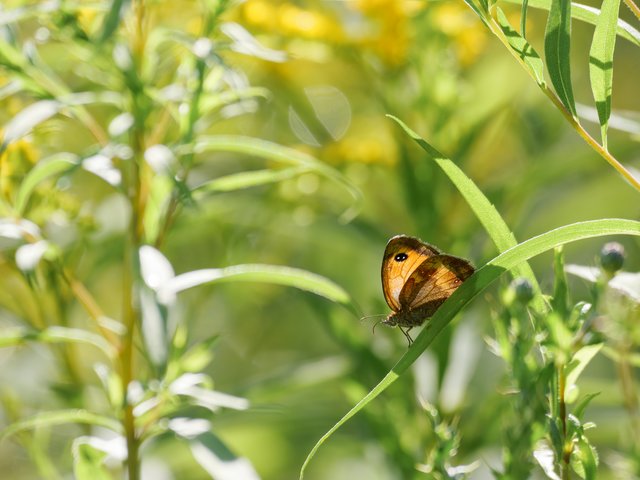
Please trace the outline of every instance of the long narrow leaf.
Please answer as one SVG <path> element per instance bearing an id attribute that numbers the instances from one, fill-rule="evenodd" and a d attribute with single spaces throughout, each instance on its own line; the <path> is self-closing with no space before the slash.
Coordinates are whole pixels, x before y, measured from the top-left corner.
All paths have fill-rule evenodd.
<path id="1" fill-rule="evenodd" d="M 328 431 L 316 444 L 307 457 L 301 469 L 300 480 L 304 475 L 305 469 L 321 445 L 339 428 L 400 377 L 415 361 L 459 311 L 481 292 L 504 273 L 533 257 L 561 245 L 583 239 L 609 235 L 631 235 L 640 236 L 640 222 L 623 219 L 603 219 L 567 225 L 532 238 L 504 252 L 490 261 L 466 280 L 437 311 L 415 340 L 413 344 L 381 381 Z"/>
<path id="2" fill-rule="evenodd" d="M 5 438 L 21 431 L 42 427 L 47 427 L 65 424 L 86 424 L 103 427 L 111 430 L 115 432 L 121 433 L 121 424 L 117 421 L 109 417 L 92 413 L 86 410 L 76 409 L 65 410 L 41 412 L 27 419 L 11 424 L 1 432 L 0 438 Z"/>
<path id="3" fill-rule="evenodd" d="M 517 245 L 517 240 L 507 225 L 493 205 L 471 179 L 453 162 L 428 143 L 402 121 L 395 117 L 389 116 L 400 125 L 403 129 L 421 148 L 427 152 L 450 179 L 465 199 L 491 238 L 499 252 L 503 252 Z M 515 267 L 512 272 L 514 276 L 527 278 L 538 294 L 540 288 L 533 272 L 526 262 Z M 532 305 L 538 312 L 544 311 L 546 307 L 542 298 L 539 294 L 533 300 Z"/>
<path id="4" fill-rule="evenodd" d="M 599 9 L 578 3 L 572 1 L 572 10 L 571 12 L 572 18 L 594 25 L 596 24 L 601 13 Z M 618 18 L 616 30 L 617 35 L 634 44 L 640 47 L 640 32 L 631 25 L 623 20 Z M 528 6 L 538 9 L 549 10 L 551 2 L 551 0 L 528 0 Z M 521 4 L 523 0 L 503 0 L 510 3 Z"/>
<path id="5" fill-rule="evenodd" d="M 39 183 L 48 178 L 69 170 L 79 163 L 75 155 L 67 153 L 59 153 L 41 161 L 26 175 L 21 183 L 16 197 L 15 208 L 19 216 L 23 215 L 31 195 Z"/>
<path id="6" fill-rule="evenodd" d="M 243 172 L 228 175 L 214 179 L 203 184 L 194 189 L 194 194 L 205 194 L 227 192 L 274 183 L 289 179 L 309 171 L 309 169 L 304 167 L 293 167 L 284 169 L 274 170 L 269 169 Z"/>
<path id="7" fill-rule="evenodd" d="M 317 172 L 343 186 L 352 196 L 354 203 L 348 210 L 343 213 L 341 218 L 344 222 L 351 220 L 360 209 L 362 198 L 361 192 L 339 172 L 309 155 L 294 149 L 266 141 L 250 137 L 231 135 L 207 136 L 193 145 L 193 150 L 197 153 L 209 151 L 222 151 L 242 153 L 259 157 L 288 165 L 307 168 Z"/>
<path id="8" fill-rule="evenodd" d="M 611 104 L 613 73 L 613 59 L 616 40 L 616 29 L 619 12 L 620 0 L 603 0 L 601 12 L 598 18 L 590 50 L 589 67 L 591 86 L 601 127 L 601 131 L 603 146 L 607 149 L 607 134 L 608 124 L 611 113 Z"/>
<path id="9" fill-rule="evenodd" d="M 571 0 L 551 0 L 545 35 L 545 51 L 547 66 L 552 83 L 558 96 L 567 109 L 576 117 L 576 110 L 571 81 L 570 56 L 571 24 Z"/>
<path id="10" fill-rule="evenodd" d="M 294 287 L 317 294 L 333 301 L 355 308 L 352 299 L 346 291 L 334 282 L 322 276 L 303 270 L 289 267 L 273 265 L 246 264 L 216 269 L 205 269 L 192 271 L 179 275 L 162 285 L 158 291 L 158 298 L 162 302 L 172 298 L 177 293 L 192 287 L 208 283 L 238 281 L 268 283 Z"/>
<path id="11" fill-rule="evenodd" d="M 55 343 L 82 343 L 94 346 L 103 351 L 107 356 L 114 357 L 115 352 L 112 346 L 100 336 L 91 332 L 82 329 L 57 326 L 53 326 L 41 331 L 37 331 L 22 327 L 8 328 L 0 331 L 0 348 L 6 347 L 23 345 L 28 342 Z"/>
<path id="12" fill-rule="evenodd" d="M 496 6 L 497 19 L 498 23 L 506 38 L 510 46 L 519 56 L 529 70 L 531 74 L 539 85 L 545 84 L 544 77 L 543 62 L 537 53 L 525 38 L 519 34 L 513 28 L 509 23 L 507 18 L 502 9 Z M 525 8 L 523 3 L 523 9 Z"/>

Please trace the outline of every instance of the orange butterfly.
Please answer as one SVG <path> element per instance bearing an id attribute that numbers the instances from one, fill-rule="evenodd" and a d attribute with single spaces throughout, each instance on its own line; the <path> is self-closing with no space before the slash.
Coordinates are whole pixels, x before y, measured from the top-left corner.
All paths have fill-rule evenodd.
<path id="1" fill-rule="evenodd" d="M 411 344 L 412 340 L 408 333 L 412 328 L 420 325 L 434 314 L 439 307 L 461 284 L 465 280 L 474 273 L 474 267 L 465 259 L 442 253 L 435 247 L 413 237 L 399 235 L 390 239 L 385 250 L 382 265 L 382 284 L 386 302 L 393 311 L 382 323 L 392 326 L 398 326 Z"/>

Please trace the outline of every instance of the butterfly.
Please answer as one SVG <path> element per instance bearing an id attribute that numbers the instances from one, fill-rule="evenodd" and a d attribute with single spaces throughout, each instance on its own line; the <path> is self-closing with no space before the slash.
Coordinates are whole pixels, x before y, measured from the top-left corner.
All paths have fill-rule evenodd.
<path id="1" fill-rule="evenodd" d="M 412 328 L 420 325 L 434 314 L 440 306 L 475 270 L 471 263 L 465 259 L 442 253 L 439 249 L 417 238 L 401 235 L 391 237 L 386 247 L 382 263 L 382 284 L 385 299 L 392 311 L 382 323 L 392 326 L 398 326 L 411 344 L 412 340 L 408 333 Z"/>

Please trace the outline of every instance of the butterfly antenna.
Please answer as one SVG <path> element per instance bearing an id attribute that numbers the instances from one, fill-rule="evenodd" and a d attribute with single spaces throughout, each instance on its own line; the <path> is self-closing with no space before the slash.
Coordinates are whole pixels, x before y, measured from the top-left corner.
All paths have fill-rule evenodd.
<path id="1" fill-rule="evenodd" d="M 372 330 L 372 334 L 376 335 L 375 334 L 375 329 L 377 325 L 383 322 L 383 320 L 380 320 L 378 321 L 373 325 Z"/>
<path id="2" fill-rule="evenodd" d="M 360 318 L 360 320 L 361 322 L 367 319 L 372 318 L 379 317 L 383 317 L 386 315 L 384 314 L 374 314 L 372 315 L 368 315 Z"/>

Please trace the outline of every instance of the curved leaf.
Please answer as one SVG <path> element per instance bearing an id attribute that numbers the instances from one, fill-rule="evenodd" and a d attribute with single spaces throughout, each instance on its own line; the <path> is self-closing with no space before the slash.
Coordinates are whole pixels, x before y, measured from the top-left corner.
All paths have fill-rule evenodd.
<path id="1" fill-rule="evenodd" d="M 620 0 L 603 0 L 601 11 L 597 21 L 591 46 L 589 60 L 589 67 L 591 86 L 601 127 L 601 131 L 603 146 L 607 149 L 607 134 L 608 124 L 611 113 L 611 104 L 613 69 L 613 60 L 616 38 L 616 28 L 618 19 Z"/>
<path id="2" fill-rule="evenodd" d="M 235 135 L 206 136 L 194 144 L 193 150 L 196 154 L 208 151 L 222 151 L 243 153 L 298 167 L 304 167 L 317 172 L 343 186 L 350 194 L 354 200 L 354 205 L 342 214 L 341 219 L 345 222 L 350 221 L 359 211 L 362 200 L 362 193 L 339 172 L 305 153 L 285 146 L 263 140 L 250 137 Z"/>
<path id="3" fill-rule="evenodd" d="M 82 329 L 57 326 L 52 326 L 41 331 L 20 327 L 7 328 L 0 331 L 0 348 L 23 345 L 27 342 L 58 343 L 82 343 L 94 346 L 103 351 L 108 357 L 115 357 L 115 352 L 112 346 L 102 337 L 98 335 Z"/>
<path id="4" fill-rule="evenodd" d="M 46 179 L 69 170 L 78 164 L 78 157 L 69 153 L 59 153 L 39 162 L 24 178 L 20 185 L 16 198 L 15 207 L 17 213 L 21 216 L 24 214 L 26 207 L 31 196 L 37 185 Z"/>
<path id="5" fill-rule="evenodd" d="M 293 287 L 314 293 L 336 302 L 353 307 L 353 301 L 347 292 L 340 286 L 334 282 L 324 277 L 305 270 L 282 266 L 257 264 L 245 264 L 216 269 L 205 269 L 188 272 L 177 276 L 163 284 L 158 290 L 158 297 L 161 302 L 171 299 L 179 292 L 198 285 L 216 282 L 261 282 Z"/>
<path id="6" fill-rule="evenodd" d="M 640 236 L 640 222 L 623 219 L 602 219 L 566 225 L 532 238 L 500 254 L 478 270 L 458 288 L 438 310 L 417 337 L 412 345 L 391 370 L 375 387 L 346 414 L 317 442 L 307 457 L 301 469 L 300 478 L 303 479 L 305 469 L 319 448 L 333 433 L 380 394 L 407 370 L 458 312 L 476 296 L 504 273 L 533 257 L 561 245 L 578 240 L 608 235 L 619 235 L 623 234 Z"/>
<path id="7" fill-rule="evenodd" d="M 552 83 L 559 98 L 572 115 L 576 118 L 576 110 L 571 81 L 570 56 L 571 22 L 571 0 L 551 0 L 545 35 L 545 51 L 547 66 Z"/>
<path id="8" fill-rule="evenodd" d="M 101 415 L 95 414 L 86 410 L 75 409 L 70 410 L 48 411 L 39 413 L 24 420 L 13 423 L 3 430 L 0 434 L 0 438 L 6 438 L 21 431 L 42 427 L 47 427 L 71 423 L 82 424 L 86 424 L 103 427 L 111 430 L 115 432 L 121 433 L 122 428 L 120 423 L 112 418 Z"/>

